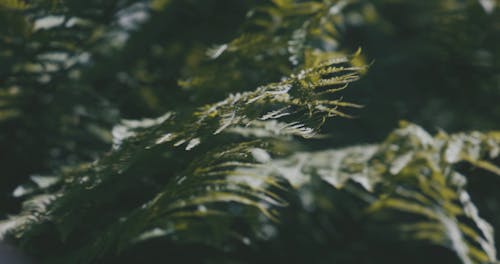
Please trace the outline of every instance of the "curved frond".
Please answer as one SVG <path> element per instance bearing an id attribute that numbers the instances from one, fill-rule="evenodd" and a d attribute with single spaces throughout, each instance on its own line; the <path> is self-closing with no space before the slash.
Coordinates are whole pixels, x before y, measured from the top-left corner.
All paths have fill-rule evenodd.
<path id="1" fill-rule="evenodd" d="M 480 216 L 466 189 L 466 177 L 455 168 L 456 163 L 467 162 L 474 166 L 487 170 L 500 176 L 499 167 L 488 161 L 498 157 L 500 144 L 497 132 L 486 133 L 474 132 L 448 135 L 442 132 L 433 137 L 417 125 L 403 123 L 402 127 L 396 130 L 382 144 L 351 147 L 345 149 L 298 153 L 284 159 L 272 160 L 265 164 L 246 171 L 248 175 L 267 175 L 285 179 L 296 189 L 311 183 L 314 178 L 319 178 L 337 189 L 353 193 L 366 203 L 367 220 L 376 221 L 379 214 L 392 223 L 398 223 L 398 229 L 402 237 L 408 240 L 422 240 L 452 249 L 464 263 L 489 263 L 497 261 L 497 257 L 492 227 Z M 402 217 L 404 214 L 413 216 L 412 220 Z M 229 173 L 228 179 L 239 175 Z"/>
<path id="2" fill-rule="evenodd" d="M 273 140 L 257 141 L 236 135 L 230 129 L 262 129 L 261 122 L 277 122 L 283 126 L 272 128 L 274 135 L 264 136 L 271 139 L 283 134 L 307 137 L 313 135 L 326 119 L 333 116 L 349 116 L 341 109 L 360 106 L 331 97 L 357 79 L 362 67 L 347 66 L 350 59 L 346 57 L 327 61 L 299 72 L 280 82 L 259 87 L 253 91 L 234 94 L 222 101 L 202 107 L 190 115 L 168 113 L 156 119 L 147 119 L 139 121 L 127 120 L 114 129 L 115 147 L 110 153 L 95 162 L 62 174 L 59 191 L 55 193 L 56 199 L 29 221 L 13 219 L 3 225 L 14 226 L 13 233 L 27 243 L 45 229 L 46 223 L 52 223 L 57 228 L 62 240 L 72 239 L 82 227 L 78 219 L 98 216 L 100 211 L 108 216 L 98 219 L 86 219 L 91 223 L 104 225 L 107 235 L 88 233 L 82 241 L 87 244 L 69 254 L 85 262 L 90 262 L 113 250 L 120 250 L 135 241 L 154 236 L 149 231 L 173 226 L 174 234 L 188 228 L 186 220 L 177 224 L 177 219 L 224 214 L 228 210 L 212 209 L 210 205 L 239 204 L 256 209 L 271 219 L 277 218 L 274 206 L 285 206 L 285 202 L 268 187 L 281 188 L 279 181 L 268 177 L 261 178 L 257 175 L 246 175 L 246 171 L 240 171 L 241 175 L 228 180 L 225 176 L 232 168 L 242 164 L 254 166 L 256 161 L 263 161 L 269 158 L 264 150 Z M 154 188 L 144 197 L 137 198 L 138 207 L 115 208 L 119 200 L 143 187 L 149 188 L 144 179 L 166 185 L 162 190 Z M 151 166 L 149 170 L 137 169 L 152 163 L 159 165 Z M 221 233 L 232 237 L 233 230 Z M 192 156 L 185 159 L 179 159 L 179 155 Z M 203 155 L 203 151 L 212 151 L 207 155 Z M 221 144 L 230 146 L 220 148 Z"/>

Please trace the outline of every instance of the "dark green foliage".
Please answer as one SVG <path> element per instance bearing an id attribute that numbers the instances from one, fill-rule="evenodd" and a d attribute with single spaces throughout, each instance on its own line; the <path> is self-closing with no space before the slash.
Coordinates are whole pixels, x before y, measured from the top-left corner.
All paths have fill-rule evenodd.
<path id="1" fill-rule="evenodd" d="M 496 263 L 499 220 L 500 204 L 493 185 L 500 174 L 498 163 L 500 152 L 498 66 L 499 11 L 494 1 L 340 0 L 271 0 L 267 1 L 191 0 L 38 1 L 4 0 L 0 2 L 0 21 L 9 25 L 0 29 L 0 151 L 4 177 L 0 178 L 0 237 L 42 263 L 272 263 L 277 262 L 308 263 Z M 438 127 L 453 131 L 478 129 L 483 131 L 429 134 L 422 128 L 406 121 L 393 131 L 397 119 L 406 118 L 432 128 Z"/>

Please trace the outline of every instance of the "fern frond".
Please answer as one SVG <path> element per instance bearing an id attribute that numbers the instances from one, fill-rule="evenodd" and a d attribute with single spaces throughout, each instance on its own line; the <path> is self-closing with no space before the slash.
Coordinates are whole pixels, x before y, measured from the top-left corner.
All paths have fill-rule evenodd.
<path id="1" fill-rule="evenodd" d="M 246 164 L 251 167 L 256 166 L 256 161 L 264 161 L 270 158 L 263 149 L 270 148 L 271 140 L 255 141 L 251 138 L 227 137 L 237 129 L 262 129 L 262 124 L 274 122 L 282 126 L 263 126 L 272 129 L 274 134 L 264 136 L 271 139 L 282 134 L 304 136 L 309 136 L 321 126 L 326 118 L 343 114 L 343 108 L 358 106 L 331 97 L 331 93 L 323 93 L 324 90 L 339 91 L 347 84 L 358 79 L 360 67 L 347 67 L 341 71 L 333 70 L 337 64 L 350 62 L 348 57 L 340 59 L 330 60 L 311 68 L 306 69 L 279 82 L 259 87 L 253 91 L 234 94 L 222 101 L 202 107 L 189 116 L 181 113 L 168 113 L 158 118 L 139 121 L 126 120 L 114 129 L 115 149 L 94 163 L 82 167 L 62 175 L 62 188 L 54 194 L 58 198 L 50 203 L 47 210 L 39 212 L 39 217 L 25 221 L 14 230 L 24 242 L 35 238 L 30 235 L 44 232 L 45 223 L 52 223 L 58 228 L 62 240 L 72 239 L 81 227 L 77 219 L 98 216 L 97 210 L 111 210 L 105 218 L 106 235 L 98 239 L 91 234 L 88 238 L 88 244 L 72 253 L 84 262 L 91 262 L 104 254 L 130 246 L 132 242 L 154 236 L 150 231 L 174 226 L 175 235 L 190 225 L 184 219 L 188 218 L 226 214 L 228 210 L 212 208 L 212 204 L 221 206 L 237 204 L 256 209 L 271 219 L 276 219 L 276 213 L 272 206 L 283 206 L 287 204 L 268 187 L 283 188 L 278 181 L 271 177 L 247 174 L 246 170 L 238 170 L 239 176 L 228 179 L 224 176 L 237 165 Z M 130 183 L 137 182 L 133 189 L 142 187 L 146 178 L 158 185 L 166 185 L 163 189 L 153 188 L 151 193 L 137 200 L 142 205 L 138 208 L 130 207 L 119 209 L 109 209 L 124 195 L 128 195 Z M 232 229 L 222 233 L 234 238 Z M 158 162 L 164 166 L 147 166 L 151 162 Z M 136 170 L 145 165 L 150 171 Z M 202 155 L 204 150 L 212 150 L 208 155 Z M 103 218 L 89 221 L 102 222 Z M 181 154 L 187 158 L 178 159 Z M 220 149 L 225 144 L 231 146 Z M 81 204 L 75 209 L 74 204 Z"/>
<path id="2" fill-rule="evenodd" d="M 215 91 L 234 91 L 235 86 L 244 91 L 250 90 L 251 86 L 274 81 L 284 75 L 288 75 L 301 68 L 313 67 L 326 60 L 337 58 L 342 54 L 338 47 L 338 39 L 339 35 L 335 28 L 343 23 L 343 15 L 340 11 L 347 5 L 347 1 L 272 1 L 272 3 L 264 3 L 250 12 L 243 32 L 230 42 L 216 46 L 208 50 L 207 54 L 212 60 L 197 66 L 194 71 L 188 68 L 186 70 L 188 77 L 179 81 L 179 85 L 189 90 L 201 100 L 205 93 Z M 364 64 L 362 57 L 358 56 L 359 63 L 354 63 L 355 68 Z M 269 67 L 268 61 L 273 61 L 273 66 Z"/>
<path id="3" fill-rule="evenodd" d="M 421 128 L 413 124 L 403 123 L 401 128 L 397 129 L 382 144 L 351 147 L 346 149 L 299 153 L 282 160 L 272 160 L 263 166 L 255 167 L 246 173 L 253 175 L 267 175 L 286 179 L 296 190 L 310 184 L 316 177 L 338 189 L 353 193 L 366 203 L 367 221 L 377 221 L 378 215 L 384 216 L 391 224 L 398 223 L 399 235 L 408 240 L 423 240 L 452 249 L 463 263 L 489 263 L 497 261 L 493 229 L 486 221 L 479 216 L 478 211 L 466 190 L 466 177 L 459 172 L 454 165 L 460 162 L 467 162 L 474 166 L 490 171 L 500 176 L 497 166 L 487 161 L 498 157 L 500 143 L 497 132 L 485 133 L 474 132 L 448 135 L 442 132 L 433 137 Z M 411 221 L 401 216 L 404 214 L 414 216 Z M 229 173 L 228 178 L 237 176 Z"/>

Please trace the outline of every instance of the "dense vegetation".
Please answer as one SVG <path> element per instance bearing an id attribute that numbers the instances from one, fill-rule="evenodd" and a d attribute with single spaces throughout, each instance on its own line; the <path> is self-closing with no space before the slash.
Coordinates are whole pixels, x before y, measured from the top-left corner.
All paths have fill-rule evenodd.
<path id="1" fill-rule="evenodd" d="M 451 0 L 433 1 L 411 0 L 86 0 L 0 0 L 0 214 L 0 239 L 41 263 L 497 263 L 500 220 L 500 177 L 500 11 L 496 0 Z"/>

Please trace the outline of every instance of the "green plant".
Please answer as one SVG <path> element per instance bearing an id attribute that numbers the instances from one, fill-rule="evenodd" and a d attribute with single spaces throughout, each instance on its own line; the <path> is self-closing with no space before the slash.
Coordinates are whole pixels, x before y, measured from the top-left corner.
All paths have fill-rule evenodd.
<path id="1" fill-rule="evenodd" d="M 62 152 L 52 157 L 43 157 L 37 167 L 49 176 L 33 175 L 13 192 L 24 200 L 21 212 L 0 222 L 0 236 L 44 263 L 114 263 L 154 261 L 161 255 L 174 262 L 256 263 L 278 261 L 361 263 L 417 263 L 428 260 L 436 251 L 440 262 L 495 263 L 497 259 L 493 227 L 481 217 L 467 190 L 467 177 L 476 177 L 472 168 L 499 176 L 500 132 L 437 133 L 434 137 L 417 125 L 404 122 L 381 143 L 342 148 L 315 148 L 307 142 L 326 142 L 320 128 L 332 117 L 352 118 L 351 113 L 363 106 L 342 99 L 356 82 L 370 70 L 360 49 L 342 48 L 342 31 L 356 24 L 360 17 L 369 22 L 380 21 L 373 9 L 385 1 L 309 1 L 275 0 L 257 4 L 250 0 L 232 4 L 242 10 L 252 7 L 244 21 L 233 18 L 239 28 L 216 23 L 203 26 L 214 29 L 211 35 L 186 24 L 179 38 L 170 29 L 187 19 L 178 13 L 187 8 L 199 8 L 200 23 L 204 23 L 204 7 L 222 14 L 229 12 L 214 1 L 92 1 L 85 3 L 74 1 L 3 1 L 0 18 L 13 22 L 2 36 L 3 55 L 10 64 L 2 68 L 2 75 L 7 76 L 1 99 L 7 103 L 0 113 L 5 127 L 22 125 L 20 131 L 29 131 L 34 122 L 42 138 L 49 134 L 51 139 L 44 147 L 27 145 L 20 150 L 36 149 L 44 154 L 56 149 Z M 50 97 L 51 110 L 29 115 L 28 98 Z M 225 44 L 212 46 L 211 42 L 232 39 Z M 156 118 L 131 119 L 142 114 Z"/>

